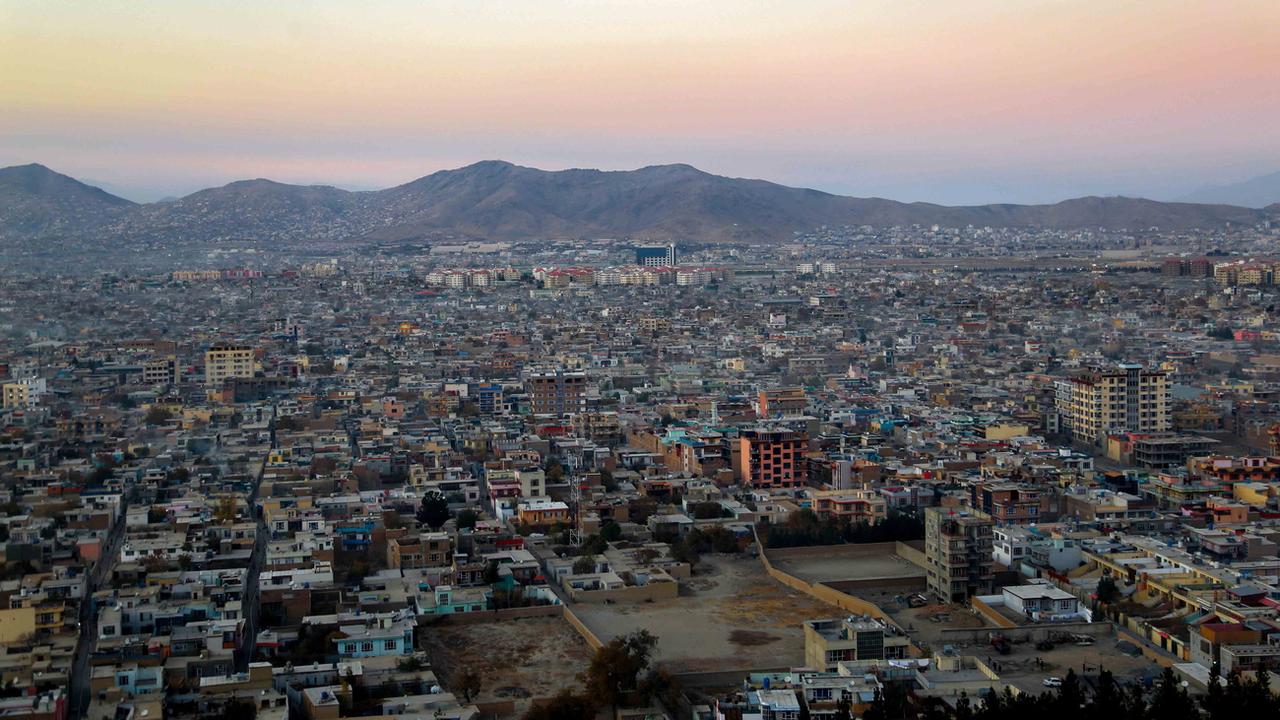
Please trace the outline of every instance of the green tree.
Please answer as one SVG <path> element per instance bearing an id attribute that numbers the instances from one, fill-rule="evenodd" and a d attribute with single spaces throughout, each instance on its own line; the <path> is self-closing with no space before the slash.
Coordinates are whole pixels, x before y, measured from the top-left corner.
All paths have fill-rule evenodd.
<path id="1" fill-rule="evenodd" d="M 615 710 L 636 688 L 641 674 L 649 665 L 657 638 L 646 630 L 640 630 L 623 636 L 616 637 L 598 650 L 589 665 L 584 678 L 588 694 L 612 706 Z"/>
<path id="2" fill-rule="evenodd" d="M 1109 575 L 1104 575 L 1098 582 L 1096 591 L 1097 599 L 1101 602 L 1110 604 L 1118 600 L 1120 596 L 1120 590 L 1114 579 Z"/>
<path id="3" fill-rule="evenodd" d="M 441 493 L 433 491 L 425 495 L 417 515 L 419 522 L 437 531 L 450 518 L 450 513 L 447 500 Z"/>
<path id="4" fill-rule="evenodd" d="M 622 535 L 622 528 L 617 522 L 607 522 L 600 528 L 600 534 L 607 542 L 615 542 L 621 539 Z"/>
<path id="5" fill-rule="evenodd" d="M 479 518 L 478 513 L 471 509 L 464 509 L 457 513 L 455 520 L 456 524 L 459 529 L 468 528 L 474 528 Z"/>

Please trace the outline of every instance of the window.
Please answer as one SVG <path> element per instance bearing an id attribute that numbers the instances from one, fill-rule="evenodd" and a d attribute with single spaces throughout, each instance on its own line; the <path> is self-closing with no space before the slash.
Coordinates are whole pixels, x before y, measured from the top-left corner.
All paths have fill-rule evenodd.
<path id="1" fill-rule="evenodd" d="M 361 643 L 361 651 L 366 652 L 372 652 L 374 647 L 373 643 L 369 641 L 364 641 L 366 642 Z"/>
<path id="2" fill-rule="evenodd" d="M 384 643 L 384 650 L 393 651 L 397 649 L 397 640 L 385 640 Z"/>

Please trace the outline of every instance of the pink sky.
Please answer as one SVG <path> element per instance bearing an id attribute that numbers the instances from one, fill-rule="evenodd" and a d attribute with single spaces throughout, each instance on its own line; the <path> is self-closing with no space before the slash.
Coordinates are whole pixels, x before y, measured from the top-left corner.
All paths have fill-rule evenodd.
<path id="1" fill-rule="evenodd" d="M 1186 1 L 1018 0 L 774 1 L 469 0 L 426 2 L 76 2 L 10 0 L 0 5 L 0 165 L 34 161 L 141 196 L 158 196 L 250 176 L 373 187 L 399 183 L 438 169 L 495 157 L 550 169 L 572 166 L 619 168 L 684 161 L 711 171 L 857 194 L 952 202 L 1052 200 L 1085 193 L 1124 193 L 1163 197 L 1280 169 L 1280 2 L 1253 0 Z"/>

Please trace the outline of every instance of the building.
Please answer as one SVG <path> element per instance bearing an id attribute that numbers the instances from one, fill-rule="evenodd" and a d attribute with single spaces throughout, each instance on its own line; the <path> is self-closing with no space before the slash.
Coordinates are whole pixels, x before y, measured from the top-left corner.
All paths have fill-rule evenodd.
<path id="1" fill-rule="evenodd" d="M 746 486 L 775 488 L 797 486 L 801 481 L 800 460 L 807 442 L 804 435 L 793 431 L 760 428 L 743 430 L 738 439 L 737 469 L 741 482 Z"/>
<path id="2" fill-rule="evenodd" d="M 969 595 L 986 593 L 993 580 L 993 521 L 991 517 L 976 511 L 932 507 L 925 510 L 925 548 L 928 589 L 938 597 L 949 602 L 963 602 Z"/>
<path id="3" fill-rule="evenodd" d="M 1170 383 L 1167 374 L 1161 371 L 1147 370 L 1137 364 L 1122 364 L 1112 370 L 1096 370 L 1058 383 L 1056 401 L 1063 428 L 1077 442 L 1101 445 L 1109 434 L 1126 432 L 1159 433 L 1171 430 Z"/>
<path id="4" fill-rule="evenodd" d="M 4 383 L 2 389 L 3 409 L 24 409 L 31 406 L 33 397 L 30 386 L 25 383 L 18 382 L 16 383 Z"/>
<path id="5" fill-rule="evenodd" d="M 143 380 L 146 385 L 173 385 L 178 383 L 178 366 L 176 360 L 172 355 L 168 357 L 151 359 L 144 362 L 143 367 Z"/>
<path id="6" fill-rule="evenodd" d="M 255 373 L 254 349 L 248 346 L 230 345 L 214 345 L 209 348 L 205 355 L 205 383 L 212 386 L 220 386 L 224 380 L 232 378 L 252 378 Z"/>
<path id="7" fill-rule="evenodd" d="M 1002 588 L 1003 604 L 1012 612 L 1034 621 L 1073 620 L 1080 615 L 1079 601 L 1074 595 L 1045 582 Z"/>
<path id="8" fill-rule="evenodd" d="M 867 616 L 852 616 L 844 618 L 805 621 L 803 627 L 805 642 L 805 667 L 827 671 L 837 671 L 841 662 L 876 660 L 901 659 L 908 657 L 910 642 L 906 634 L 899 628 L 881 619 Z"/>
<path id="9" fill-rule="evenodd" d="M 587 407 L 587 378 L 584 372 L 557 370 L 553 372 L 538 372 L 529 376 L 526 383 L 532 413 L 538 415 L 560 415 L 584 412 Z"/>
<path id="10" fill-rule="evenodd" d="M 635 261 L 636 265 L 651 267 L 668 267 L 676 265 L 676 252 L 674 243 L 669 245 L 645 246 L 636 246 L 635 251 Z"/>
<path id="11" fill-rule="evenodd" d="M 763 390 L 758 393 L 758 399 L 757 412 L 760 417 L 766 417 L 797 414 L 804 412 L 808 405 L 808 399 L 802 387 L 781 387 Z"/>

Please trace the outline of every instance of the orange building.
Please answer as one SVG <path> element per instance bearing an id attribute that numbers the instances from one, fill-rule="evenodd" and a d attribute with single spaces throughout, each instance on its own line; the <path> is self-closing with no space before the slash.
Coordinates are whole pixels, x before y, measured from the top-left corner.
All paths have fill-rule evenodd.
<path id="1" fill-rule="evenodd" d="M 739 449 L 737 460 L 739 479 L 745 485 L 756 487 L 793 487 L 801 483 L 799 468 L 801 457 L 807 441 L 803 434 L 787 430 L 762 429 L 744 430 L 738 439 Z"/>

